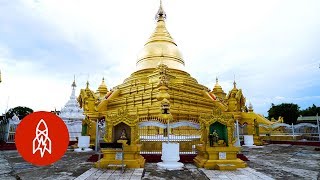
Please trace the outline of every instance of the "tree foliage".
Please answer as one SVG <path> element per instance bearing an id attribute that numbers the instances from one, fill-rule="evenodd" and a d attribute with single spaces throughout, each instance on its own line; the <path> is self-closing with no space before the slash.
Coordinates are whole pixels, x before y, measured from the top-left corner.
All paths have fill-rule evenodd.
<path id="1" fill-rule="evenodd" d="M 320 107 L 317 107 L 314 103 L 313 105 L 309 107 L 304 110 L 302 110 L 300 111 L 300 115 L 305 116 L 316 116 L 314 115 L 319 114 L 320 116 Z"/>
<path id="2" fill-rule="evenodd" d="M 270 109 L 268 111 L 268 115 L 269 119 L 273 118 L 278 119 L 280 115 L 283 119 L 284 123 L 290 124 L 293 123 L 295 124 L 299 115 L 300 110 L 299 112 L 300 107 L 296 104 L 290 103 L 283 103 L 278 105 L 274 105 L 272 102 Z"/>
<path id="3" fill-rule="evenodd" d="M 8 118 L 12 118 L 14 115 L 15 113 L 19 118 L 20 120 L 24 118 L 26 116 L 31 113 L 33 113 L 33 110 L 30 108 L 29 107 L 17 106 L 17 107 L 9 109 L 6 114 L 7 119 Z"/>

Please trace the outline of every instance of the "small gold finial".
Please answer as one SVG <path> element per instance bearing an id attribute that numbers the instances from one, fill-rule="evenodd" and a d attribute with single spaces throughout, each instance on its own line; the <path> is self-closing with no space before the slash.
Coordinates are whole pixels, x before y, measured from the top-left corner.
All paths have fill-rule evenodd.
<path id="1" fill-rule="evenodd" d="M 103 76 L 102 81 L 99 87 L 98 88 L 97 92 L 104 94 L 108 92 L 107 86 L 106 86 L 104 77 Z"/>
<path id="2" fill-rule="evenodd" d="M 1 69 L 0 72 L 0 84 L 2 82 L 1 73 Z"/>
<path id="3" fill-rule="evenodd" d="M 216 77 L 216 84 L 218 84 L 218 77 Z"/>

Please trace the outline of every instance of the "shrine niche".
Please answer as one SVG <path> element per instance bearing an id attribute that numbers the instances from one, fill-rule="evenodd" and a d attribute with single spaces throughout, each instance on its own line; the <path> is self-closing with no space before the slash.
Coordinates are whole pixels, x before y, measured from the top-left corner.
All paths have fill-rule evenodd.
<path id="1" fill-rule="evenodd" d="M 220 122 L 216 122 L 212 124 L 211 124 L 209 128 L 209 141 L 211 141 L 210 144 L 211 148 L 213 146 L 221 146 L 228 145 L 228 141 L 227 126 L 220 123 Z"/>
<path id="2" fill-rule="evenodd" d="M 113 134 L 114 134 L 113 138 L 113 142 L 117 142 L 119 140 L 127 140 L 127 144 L 130 144 L 131 134 L 131 127 L 128 125 L 122 122 L 120 123 L 115 126 L 114 125 Z"/>

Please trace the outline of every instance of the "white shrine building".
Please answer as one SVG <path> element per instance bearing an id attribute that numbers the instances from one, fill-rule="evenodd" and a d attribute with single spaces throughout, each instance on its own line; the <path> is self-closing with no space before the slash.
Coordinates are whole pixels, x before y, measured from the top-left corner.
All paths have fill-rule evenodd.
<path id="1" fill-rule="evenodd" d="M 82 120 L 86 119 L 82 109 L 80 107 L 75 95 L 75 90 L 76 86 L 75 79 L 72 84 L 72 92 L 70 98 L 63 108 L 62 108 L 60 112 L 59 117 L 62 118 L 68 128 L 70 141 L 74 141 L 78 140 L 76 138 L 80 136 L 81 136 L 82 126 Z"/>

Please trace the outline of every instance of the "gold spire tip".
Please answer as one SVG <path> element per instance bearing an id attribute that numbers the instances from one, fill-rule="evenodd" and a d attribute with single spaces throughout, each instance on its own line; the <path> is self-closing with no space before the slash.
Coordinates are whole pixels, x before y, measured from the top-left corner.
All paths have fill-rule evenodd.
<path id="1" fill-rule="evenodd" d="M 88 89 L 89 87 L 89 81 L 87 79 L 86 86 Z"/>
<path id="2" fill-rule="evenodd" d="M 164 21 L 166 18 L 166 14 L 164 10 L 163 9 L 162 4 L 162 0 L 160 0 L 160 5 L 157 13 L 155 17 L 156 21 L 162 21 L 160 20 Z"/>

